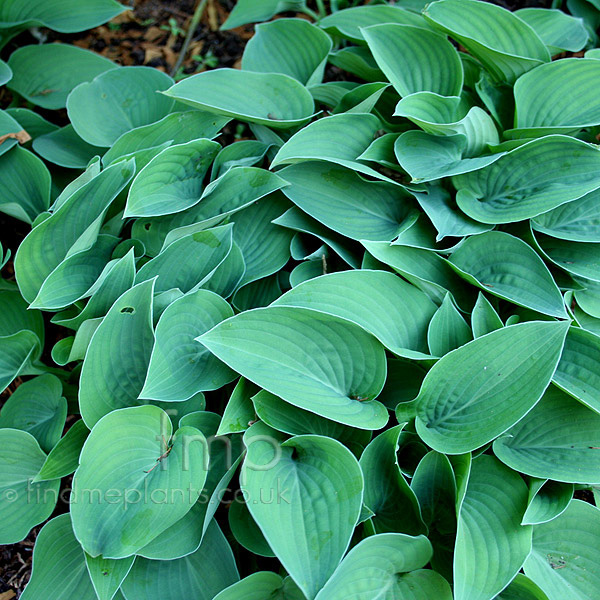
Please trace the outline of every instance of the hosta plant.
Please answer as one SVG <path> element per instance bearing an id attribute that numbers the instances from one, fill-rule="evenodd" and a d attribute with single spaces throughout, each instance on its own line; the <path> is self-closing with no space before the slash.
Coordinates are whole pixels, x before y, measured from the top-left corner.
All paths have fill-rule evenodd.
<path id="1" fill-rule="evenodd" d="M 239 0 L 224 27 L 258 22 L 237 69 L 218 68 L 176 81 L 149 67 L 125 67 L 66 43 L 24 46 L 11 52 L 0 72 L 15 101 L 0 114 L 0 210 L 5 214 L 0 289 L 0 388 L 5 389 L 0 418 L 0 544 L 18 543 L 41 523 L 24 600 L 186 598 L 206 600 L 593 600 L 600 589 L 600 510 L 594 504 L 600 480 L 600 149 L 600 63 L 594 30 L 600 23 L 595 3 L 573 0 L 563 10 L 528 8 L 513 12 L 479 0 L 386 3 L 332 2 L 326 15 L 322 3 Z M 94 26 L 123 9 L 108 0 L 80 4 L 13 1 L 0 7 L 2 41 L 33 25 L 64 31 Z"/>

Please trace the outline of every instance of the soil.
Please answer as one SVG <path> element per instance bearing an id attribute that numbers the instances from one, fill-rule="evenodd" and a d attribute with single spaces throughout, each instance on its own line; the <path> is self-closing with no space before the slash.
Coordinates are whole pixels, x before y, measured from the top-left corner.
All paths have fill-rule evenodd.
<path id="1" fill-rule="evenodd" d="M 149 66 L 174 75 L 175 79 L 209 69 L 227 67 L 239 68 L 245 43 L 253 36 L 254 27 L 249 25 L 228 31 L 219 31 L 219 27 L 226 19 L 236 0 L 209 0 L 179 73 L 172 73 L 196 4 L 196 0 L 121 0 L 133 8 L 106 24 L 86 32 L 71 34 L 61 34 L 42 28 L 36 36 L 27 31 L 13 39 L 2 53 L 7 56 L 15 49 L 28 44 L 58 42 L 71 44 L 94 51 L 124 66 L 135 65 Z M 0 600 L 18 599 L 30 577 L 33 546 L 42 524 L 33 529 L 25 540 L 14 545 L 0 546 Z M 29 230 L 27 225 L 0 213 L 0 229 L 4 249 L 11 249 L 13 258 L 18 246 Z M 511 10 L 527 7 L 551 7 L 552 0 L 492 0 L 493 2 Z M 44 116 L 61 126 L 67 123 L 65 111 L 38 111 Z M 0 396 L 0 408 L 21 382 L 18 377 Z M 343 79 L 346 74 L 331 65 L 326 75 L 328 80 Z M 0 92 L 0 107 L 5 108 L 12 99 L 9 91 L 4 87 Z M 14 279 L 11 260 L 1 272 L 4 279 Z M 65 512 L 69 508 L 60 500 L 52 517 Z M 592 493 L 578 492 L 578 496 L 593 503 Z M 62 481 L 63 489 L 68 488 L 71 482 L 70 476 Z M 233 138 L 234 131 L 224 131 L 226 138 Z M 282 16 L 305 16 L 288 13 Z M 52 337 L 59 336 L 58 332 L 52 331 Z M 270 568 L 268 564 L 261 568 Z"/>

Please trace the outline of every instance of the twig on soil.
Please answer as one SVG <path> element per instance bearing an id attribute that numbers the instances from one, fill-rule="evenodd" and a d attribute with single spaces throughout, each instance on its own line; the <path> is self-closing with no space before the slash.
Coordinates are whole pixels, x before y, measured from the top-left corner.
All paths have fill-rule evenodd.
<path id="1" fill-rule="evenodd" d="M 179 53 L 177 60 L 170 73 L 172 77 L 177 73 L 183 62 L 187 53 L 190 44 L 201 18 L 202 14 L 207 3 L 207 0 L 200 0 L 196 8 L 190 24 L 184 41 Z"/>

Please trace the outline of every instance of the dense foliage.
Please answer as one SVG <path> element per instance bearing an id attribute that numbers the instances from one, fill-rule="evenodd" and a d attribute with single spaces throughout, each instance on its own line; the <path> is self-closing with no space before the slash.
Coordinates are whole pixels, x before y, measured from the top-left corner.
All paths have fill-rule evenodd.
<path id="1" fill-rule="evenodd" d="M 197 599 L 202 600 L 593 600 L 600 589 L 600 511 L 592 504 L 600 478 L 600 126 L 597 1 L 571 0 L 567 9 L 525 9 L 514 12 L 476 0 L 405 1 L 397 5 L 332 1 L 330 15 L 315 12 L 302 1 L 239 0 L 225 27 L 271 19 L 277 12 L 295 10 L 307 18 L 282 18 L 259 24 L 243 55 L 241 70 L 214 69 L 177 81 L 149 67 L 122 67 L 89 51 L 63 43 L 22 46 L 0 63 L 0 76 L 16 100 L 0 114 L 0 210 L 7 215 L 0 285 L 0 389 L 7 389 L 0 417 L 0 544 L 14 544 L 55 513 L 37 536 L 32 577 L 23 600 Z M 124 10 L 112 0 L 6 0 L 0 4 L 0 39 L 3 45 L 27 27 L 46 27 L 69 33 L 98 25 Z M 32 227 L 14 253 L 6 248 L 17 220 Z M 50 111 L 66 108 L 69 124 L 57 127 Z"/>

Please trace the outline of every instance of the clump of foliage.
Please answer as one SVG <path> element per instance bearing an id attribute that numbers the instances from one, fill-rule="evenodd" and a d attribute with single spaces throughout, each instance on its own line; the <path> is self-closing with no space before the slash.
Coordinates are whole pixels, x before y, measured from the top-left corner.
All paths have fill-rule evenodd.
<path id="1" fill-rule="evenodd" d="M 32 579 L 22 597 L 26 600 L 80 599 L 325 600 L 555 600 L 595 598 L 600 587 L 600 512 L 591 501 L 600 483 L 600 125 L 600 61 L 595 47 L 599 12 L 584 0 L 568 3 L 569 10 L 525 9 L 514 12 L 476 0 L 406 1 L 398 5 L 331 2 L 331 15 L 316 14 L 302 2 L 239 0 L 225 27 L 269 19 L 278 11 L 303 10 L 316 19 L 281 18 L 258 25 L 242 57 L 242 69 L 213 69 L 179 81 L 147 67 L 122 67 L 79 47 L 45 44 L 20 47 L 1 65 L 3 82 L 34 109 L 12 107 L 0 113 L 0 211 L 32 226 L 14 256 L 14 278 L 0 280 L 0 390 L 21 379 L 0 413 L 0 543 L 16 543 L 53 514 L 67 477 L 74 473 L 70 508 L 44 525 L 35 544 Z M 13 1 L 0 6 L 3 40 L 35 24 L 66 31 L 93 26 L 123 9 L 109 0 L 29 2 Z M 66 109 L 70 123 L 60 128 L 37 113 L 36 109 Z M 245 139 L 227 144 L 232 134 L 242 123 Z"/>

